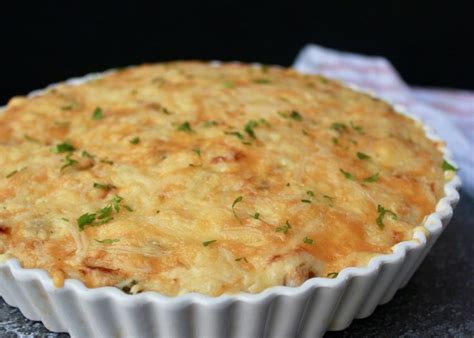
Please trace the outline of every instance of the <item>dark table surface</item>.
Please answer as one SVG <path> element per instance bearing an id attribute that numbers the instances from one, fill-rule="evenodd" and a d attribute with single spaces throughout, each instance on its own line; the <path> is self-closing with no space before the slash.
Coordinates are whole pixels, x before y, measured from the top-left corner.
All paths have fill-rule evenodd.
<path id="1" fill-rule="evenodd" d="M 372 316 L 361 320 L 355 320 L 349 328 L 340 332 L 328 332 L 326 337 L 474 337 L 474 331 L 474 244 L 474 199 L 466 194 L 461 192 L 461 200 L 456 209 L 451 223 L 439 239 L 408 285 L 397 293 L 392 301 L 385 305 L 378 307 Z M 30 336 L 53 337 L 68 337 L 68 335 L 51 333 L 39 322 L 34 322 L 24 318 L 17 309 L 10 307 L 0 297 L 0 337 L 20 337 Z"/>

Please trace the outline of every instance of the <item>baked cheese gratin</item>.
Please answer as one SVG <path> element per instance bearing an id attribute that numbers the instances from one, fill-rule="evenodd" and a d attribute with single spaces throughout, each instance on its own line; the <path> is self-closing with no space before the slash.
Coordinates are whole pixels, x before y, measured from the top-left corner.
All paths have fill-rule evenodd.
<path id="1" fill-rule="evenodd" d="M 311 277 L 335 277 L 341 269 L 366 265 L 373 256 L 390 253 L 395 244 L 412 238 L 414 228 L 420 225 L 442 196 L 446 170 L 455 169 L 443 159 L 439 144 L 428 139 L 420 125 L 397 112 L 387 103 L 320 76 L 306 75 L 285 68 L 234 64 L 215 65 L 201 62 L 173 62 L 138 66 L 113 71 L 79 85 L 61 84 L 37 96 L 13 98 L 0 116 L 0 253 L 1 259 L 17 258 L 25 268 L 42 268 L 49 272 L 58 287 L 68 278 L 82 280 L 87 287 L 115 286 L 129 293 L 155 291 L 171 296 L 194 292 L 213 296 L 243 292 L 256 293 L 274 285 L 298 286 Z"/>

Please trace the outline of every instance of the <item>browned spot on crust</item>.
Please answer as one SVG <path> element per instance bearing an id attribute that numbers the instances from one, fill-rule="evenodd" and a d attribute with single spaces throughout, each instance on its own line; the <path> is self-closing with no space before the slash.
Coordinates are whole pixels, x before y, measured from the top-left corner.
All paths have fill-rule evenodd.
<path id="1" fill-rule="evenodd" d="M 11 233 L 11 228 L 6 226 L 7 225 L 0 224 L 0 235 L 10 235 Z"/>

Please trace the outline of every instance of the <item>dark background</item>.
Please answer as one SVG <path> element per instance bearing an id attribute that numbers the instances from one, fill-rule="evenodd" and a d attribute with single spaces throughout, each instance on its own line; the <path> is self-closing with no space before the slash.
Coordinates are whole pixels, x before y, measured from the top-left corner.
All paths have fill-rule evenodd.
<path id="1" fill-rule="evenodd" d="M 290 66 L 302 45 L 312 42 L 335 48 L 362 53 L 382 55 L 389 58 L 407 81 L 414 84 L 430 86 L 444 86 L 474 89 L 474 52 L 473 1 L 376 1 L 372 2 L 360 1 L 256 1 L 250 2 L 225 0 L 215 1 L 155 1 L 147 3 L 137 1 L 108 3 L 98 0 L 91 4 L 83 1 L 1 1 L 0 6 L 0 35 L 2 48 L 0 54 L 0 106 L 14 95 L 25 94 L 32 90 L 67 78 L 114 67 L 145 62 L 176 59 L 209 59 L 254 61 Z"/>

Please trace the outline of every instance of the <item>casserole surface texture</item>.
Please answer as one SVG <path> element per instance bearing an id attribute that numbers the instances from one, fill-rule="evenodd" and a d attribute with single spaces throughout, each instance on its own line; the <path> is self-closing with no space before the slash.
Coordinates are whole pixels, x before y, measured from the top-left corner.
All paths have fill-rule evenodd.
<path id="1" fill-rule="evenodd" d="M 387 103 L 347 88 L 338 82 L 281 68 L 228 64 L 218 66 L 197 62 L 176 62 L 126 68 L 77 86 L 60 85 L 39 96 L 12 99 L 0 118 L 0 255 L 3 259 L 18 258 L 24 268 L 42 268 L 49 272 L 58 287 L 67 278 L 82 280 L 87 287 L 116 286 L 127 292 L 154 291 L 170 296 L 193 292 L 214 296 L 244 292 L 256 293 L 276 285 L 298 286 L 313 276 L 332 277 L 346 267 L 364 266 L 375 256 L 392 252 L 394 244 L 413 238 L 413 231 L 435 207 L 443 195 L 444 177 L 441 144 L 427 138 L 422 128 L 414 121 L 396 112 Z"/>

